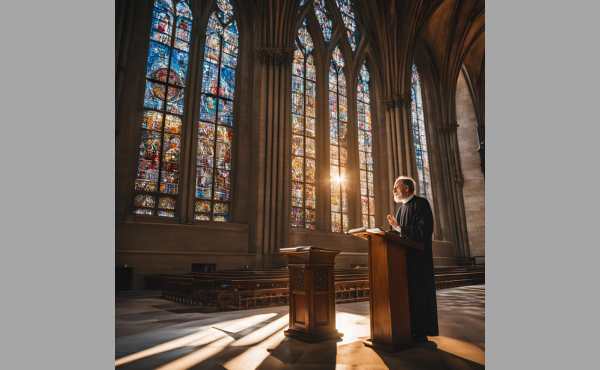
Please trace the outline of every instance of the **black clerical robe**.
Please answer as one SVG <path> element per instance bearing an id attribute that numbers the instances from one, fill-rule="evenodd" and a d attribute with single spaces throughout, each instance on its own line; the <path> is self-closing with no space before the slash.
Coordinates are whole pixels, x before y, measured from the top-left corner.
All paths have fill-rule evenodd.
<path id="1" fill-rule="evenodd" d="M 426 335 L 433 336 L 439 335 L 438 327 L 436 295 L 432 251 L 433 217 L 428 200 L 415 195 L 412 199 L 405 204 L 401 205 L 396 214 L 396 219 L 401 229 L 401 236 L 425 245 L 423 251 L 412 248 L 406 248 L 407 262 L 407 271 L 410 317 L 412 334 L 422 337 Z"/>

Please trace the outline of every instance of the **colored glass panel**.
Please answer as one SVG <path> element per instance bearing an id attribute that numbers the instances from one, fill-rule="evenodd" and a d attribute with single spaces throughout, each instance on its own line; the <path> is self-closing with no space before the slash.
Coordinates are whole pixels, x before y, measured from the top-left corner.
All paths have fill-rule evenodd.
<path id="1" fill-rule="evenodd" d="M 133 212 L 134 214 L 145 215 L 154 215 L 154 210 L 148 209 L 143 209 L 135 208 Z"/>
<path id="2" fill-rule="evenodd" d="M 331 217 L 332 222 L 331 227 L 332 232 L 343 232 L 348 231 L 348 202 L 346 188 L 347 144 L 347 124 L 348 108 L 346 86 L 346 80 L 343 72 L 343 68 L 345 64 L 339 49 L 339 45 L 337 45 L 334 50 L 329 70 L 329 110 L 330 174 L 331 200 Z"/>
<path id="3" fill-rule="evenodd" d="M 226 203 L 216 203 L 214 204 L 213 213 L 215 215 L 227 215 L 228 213 L 228 209 L 229 205 Z"/>
<path id="4" fill-rule="evenodd" d="M 375 206 L 373 176 L 372 139 L 372 135 L 370 122 L 369 85 L 370 75 L 364 63 L 359 72 L 357 90 L 358 130 L 359 163 L 360 171 L 361 209 L 363 227 L 375 227 Z M 367 114 L 368 116 L 368 124 L 367 121 Z"/>
<path id="5" fill-rule="evenodd" d="M 134 208 L 133 212 L 137 214 L 156 215 L 164 217 L 175 217 L 176 199 L 171 197 L 157 197 L 156 194 L 178 194 L 180 152 L 181 148 L 182 118 L 184 110 L 184 89 L 186 82 L 188 65 L 190 33 L 192 26 L 192 14 L 187 2 L 177 1 L 173 2 L 166 0 L 155 0 L 152 15 L 143 105 L 147 110 L 143 110 L 141 141 L 134 190 L 135 188 L 134 206 L 148 208 Z M 175 8 L 177 12 L 176 22 L 174 16 Z"/>
<path id="6" fill-rule="evenodd" d="M 304 19 L 303 24 L 303 26 L 299 29 L 298 33 L 298 37 L 304 49 L 304 52 L 308 54 L 309 53 L 313 50 L 314 46 L 312 39 L 307 29 L 306 28 L 306 19 Z"/>
<path id="7" fill-rule="evenodd" d="M 200 103 L 200 114 L 199 119 L 203 121 L 212 122 L 214 123 L 216 119 L 216 112 L 217 104 L 216 106 L 217 99 L 203 94 L 202 93 Z"/>
<path id="8" fill-rule="evenodd" d="M 298 46 L 296 42 L 296 48 L 294 54 L 294 58 L 292 68 L 292 74 L 300 77 L 304 77 L 304 57 Z"/>
<path id="9" fill-rule="evenodd" d="M 196 201 L 195 204 L 195 212 L 208 213 L 212 212 L 211 211 L 211 202 L 207 201 Z"/>
<path id="10" fill-rule="evenodd" d="M 171 113 L 182 115 L 183 113 L 183 106 L 184 90 L 172 87 L 168 87 L 167 94 L 167 111 Z"/>
<path id="11" fill-rule="evenodd" d="M 151 41 L 150 40 L 149 54 L 147 64 L 146 78 L 156 80 L 163 82 L 166 82 L 167 78 L 167 74 L 171 50 L 168 46 L 164 45 Z"/>
<path id="12" fill-rule="evenodd" d="M 200 108 L 198 137 L 196 195 L 197 199 L 195 209 L 195 220 L 227 222 L 230 202 L 231 177 L 233 150 L 233 128 L 235 81 L 238 53 L 239 34 L 234 16 L 233 6 L 229 0 L 217 0 L 218 9 L 210 15 L 207 27 L 203 69 L 202 92 L 200 103 Z"/>
<path id="13" fill-rule="evenodd" d="M 411 111 L 411 117 L 413 132 L 413 136 L 417 166 L 419 177 L 419 185 L 420 195 L 428 200 L 433 209 L 433 200 L 431 187 L 427 143 L 425 129 L 425 124 L 423 116 L 423 106 L 419 74 L 415 64 L 412 65 L 412 79 L 411 88 L 412 92 Z"/>
<path id="14" fill-rule="evenodd" d="M 352 0 L 336 0 L 337 5 L 342 15 L 343 22 L 346 29 L 349 41 L 353 52 L 356 50 L 357 43 L 359 35 L 356 29 L 355 15 L 354 14 Z"/>
<path id="15" fill-rule="evenodd" d="M 316 81 L 316 69 L 313 55 L 311 54 L 312 55 L 308 55 L 307 59 L 306 72 L 306 78 L 309 80 Z"/>
<path id="16" fill-rule="evenodd" d="M 188 53 L 186 52 L 175 50 L 172 57 L 171 62 L 171 68 L 169 74 L 169 83 L 172 84 L 184 87 L 185 85 L 185 77 L 187 73 L 188 61 Z"/>
<path id="17" fill-rule="evenodd" d="M 140 194 L 135 197 L 134 202 L 134 206 L 141 207 L 143 207 L 154 208 L 155 204 L 155 197 L 150 195 L 142 194 Z"/>
<path id="18" fill-rule="evenodd" d="M 162 129 L 163 114 L 155 111 L 144 111 L 143 118 L 142 129 L 147 129 L 159 131 Z"/>
<path id="19" fill-rule="evenodd" d="M 217 0 L 217 4 L 219 9 L 221 12 L 219 15 L 220 20 L 224 23 L 228 23 L 231 18 L 234 14 L 233 7 L 229 0 Z"/>
<path id="20" fill-rule="evenodd" d="M 219 99 L 218 112 L 219 114 L 218 119 L 218 123 L 229 126 L 233 126 L 233 102 L 221 99 Z"/>
<path id="21" fill-rule="evenodd" d="M 161 197 L 159 200 L 159 208 L 164 209 L 175 209 L 176 199 L 168 197 Z"/>
<path id="22" fill-rule="evenodd" d="M 316 96 L 316 72 L 314 56 L 310 54 L 314 48 L 312 39 L 306 27 L 306 18 L 298 32 L 295 44 L 294 58 L 292 68 L 292 222 L 292 227 L 298 227 L 315 228 L 315 219 L 316 191 L 314 185 L 316 178 L 316 142 L 315 138 Z"/>
<path id="23" fill-rule="evenodd" d="M 151 40 L 157 41 L 164 44 L 169 45 L 171 41 L 171 37 L 169 36 L 153 30 L 151 32 Z"/>
<path id="24" fill-rule="evenodd" d="M 332 34 L 332 22 L 329 17 L 329 13 L 326 8 L 324 0 L 314 0 L 314 10 L 321 28 L 326 45 L 330 42 Z"/>
<path id="25" fill-rule="evenodd" d="M 202 90 L 203 93 L 214 95 L 217 95 L 218 79 L 219 70 L 218 65 L 205 61 L 203 65 Z"/>
<path id="26" fill-rule="evenodd" d="M 172 25 L 167 22 L 169 21 L 165 21 L 153 18 L 152 20 L 152 24 L 151 26 L 152 30 L 158 31 L 160 33 L 166 35 L 170 38 L 171 37 L 167 35 L 171 35 L 172 31 Z"/>
<path id="27" fill-rule="evenodd" d="M 344 60 L 339 48 L 339 44 L 338 46 L 337 44 L 333 52 L 333 56 L 332 57 L 335 64 L 338 68 L 344 67 L 345 65 Z"/>
<path id="28" fill-rule="evenodd" d="M 188 5 L 184 2 L 179 2 L 176 7 L 177 13 L 178 16 L 182 16 L 191 19 L 193 19 L 191 10 Z"/>

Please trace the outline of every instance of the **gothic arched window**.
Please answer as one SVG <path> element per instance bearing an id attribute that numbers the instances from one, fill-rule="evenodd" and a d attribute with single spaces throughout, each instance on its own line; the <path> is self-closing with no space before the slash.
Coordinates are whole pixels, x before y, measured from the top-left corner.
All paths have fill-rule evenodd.
<path id="1" fill-rule="evenodd" d="M 299 30 L 295 44 L 294 58 L 292 68 L 292 222 L 292 227 L 302 227 L 315 229 L 316 190 L 315 184 L 316 162 L 316 125 L 315 121 L 316 75 L 315 59 L 312 53 L 314 45 L 306 27 L 305 19 L 303 25 Z"/>
<path id="2" fill-rule="evenodd" d="M 204 55 L 202 85 L 200 104 L 197 157 L 196 164 L 195 219 L 203 221 L 214 221 L 227 222 L 230 200 L 231 162 L 233 138 L 233 122 L 235 79 L 237 62 L 239 35 L 232 6 L 229 0 L 217 0 L 217 8 L 211 15 L 208 22 Z"/>
<path id="3" fill-rule="evenodd" d="M 142 131 L 135 186 L 134 208 L 132 213 L 138 214 L 174 217 L 176 208 L 176 197 L 178 190 L 182 121 L 184 109 L 184 90 L 186 83 L 190 37 L 192 26 L 192 13 L 186 1 L 176 1 L 176 8 L 170 0 L 156 0 L 154 4 L 146 74 Z"/>
<path id="4" fill-rule="evenodd" d="M 413 135 L 415 150 L 415 154 L 418 172 L 420 189 L 421 196 L 429 200 L 430 203 L 433 207 L 433 202 L 431 189 L 429 165 L 427 145 L 425 130 L 425 125 L 423 117 L 423 107 L 420 80 L 416 65 L 412 65 L 412 81 L 411 88 L 412 92 L 411 113 Z"/>
<path id="5" fill-rule="evenodd" d="M 346 176 L 348 152 L 347 153 L 348 111 L 346 84 L 346 79 L 343 68 L 345 64 L 338 45 L 334 50 L 329 70 L 329 102 L 330 154 L 331 218 L 332 232 L 343 232 L 348 231 L 348 204 L 346 184 Z"/>
<path id="6" fill-rule="evenodd" d="M 360 181 L 361 203 L 362 225 L 366 228 L 375 228 L 375 206 L 373 176 L 372 138 L 371 125 L 370 94 L 369 85 L 370 75 L 364 63 L 358 75 L 357 99 L 358 131 L 359 161 L 360 165 Z"/>
<path id="7" fill-rule="evenodd" d="M 337 5 L 341 13 L 342 17 L 347 33 L 353 53 L 356 49 L 359 34 L 356 29 L 355 17 L 352 2 L 351 0 L 336 0 Z"/>

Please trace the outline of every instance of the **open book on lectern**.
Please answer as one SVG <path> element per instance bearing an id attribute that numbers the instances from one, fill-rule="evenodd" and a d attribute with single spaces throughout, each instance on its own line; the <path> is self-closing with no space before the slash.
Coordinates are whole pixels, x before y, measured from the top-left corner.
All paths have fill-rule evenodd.
<path id="1" fill-rule="evenodd" d="M 352 234 L 364 232 L 368 232 L 381 234 L 385 234 L 385 231 L 382 230 L 378 228 L 374 228 L 368 229 L 363 227 L 361 228 L 353 229 L 348 231 L 347 234 Z"/>
<path id="2" fill-rule="evenodd" d="M 403 245 L 422 250 L 424 249 L 424 244 L 419 243 L 406 238 L 400 235 L 396 232 L 389 231 L 389 232 L 384 231 L 378 228 L 374 228 L 368 229 L 363 227 L 361 228 L 353 229 L 347 232 L 347 234 L 358 234 L 354 235 L 363 239 L 367 239 L 368 234 L 362 234 L 367 233 L 378 234 L 382 236 L 386 239 L 392 240 Z"/>

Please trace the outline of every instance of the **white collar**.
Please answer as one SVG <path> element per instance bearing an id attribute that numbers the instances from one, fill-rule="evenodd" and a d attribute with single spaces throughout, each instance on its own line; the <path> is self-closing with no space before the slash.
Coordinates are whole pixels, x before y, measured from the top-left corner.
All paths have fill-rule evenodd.
<path id="1" fill-rule="evenodd" d="M 408 197 L 402 200 L 402 203 L 405 204 L 409 201 L 414 197 L 414 193 L 412 194 Z"/>

